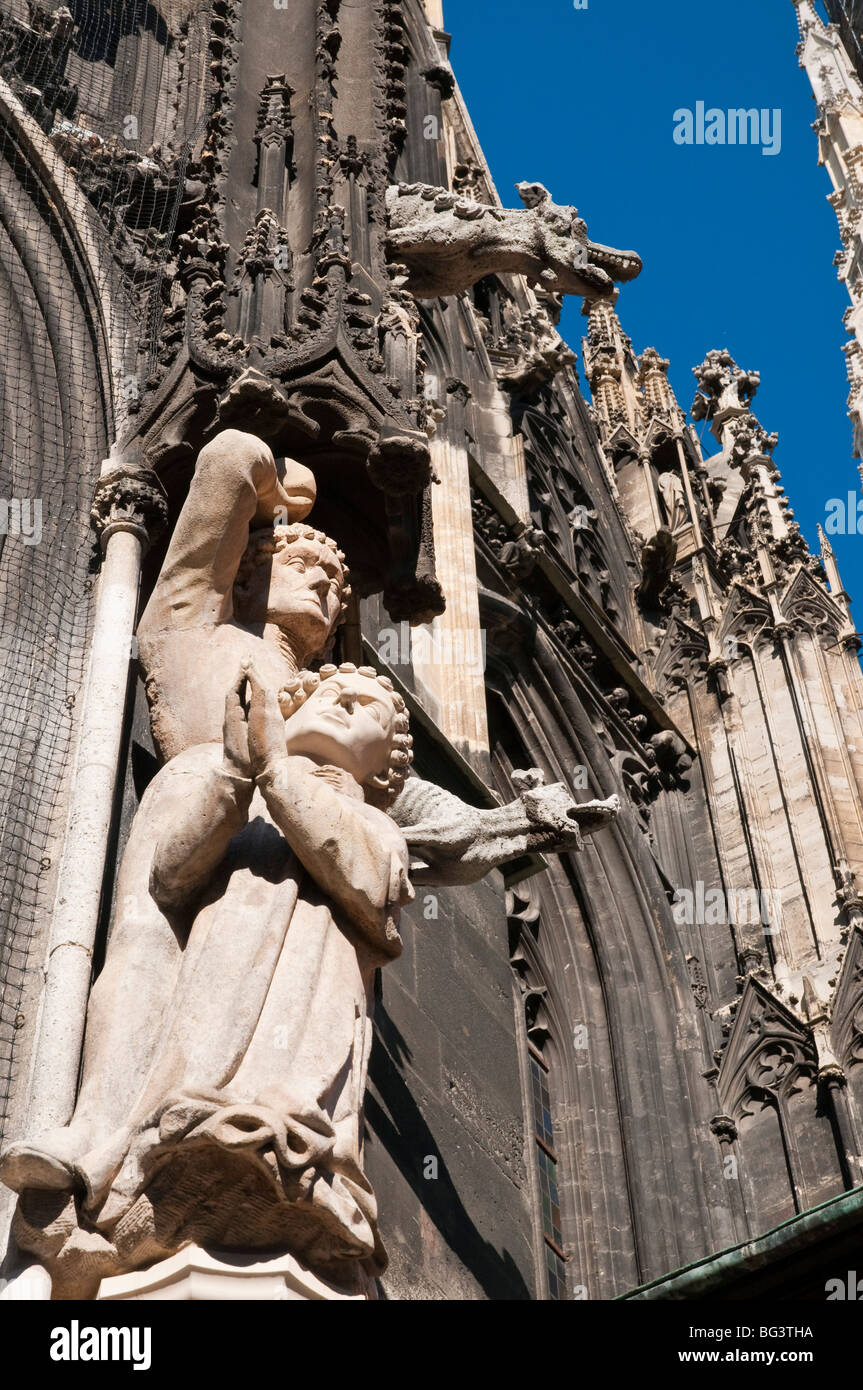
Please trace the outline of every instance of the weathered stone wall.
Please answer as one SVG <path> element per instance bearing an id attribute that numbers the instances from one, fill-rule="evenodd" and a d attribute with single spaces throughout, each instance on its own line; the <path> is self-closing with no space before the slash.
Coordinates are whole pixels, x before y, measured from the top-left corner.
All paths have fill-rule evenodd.
<path id="1" fill-rule="evenodd" d="M 525 1165 L 525 1130 L 503 897 L 500 885 L 490 882 L 468 891 L 421 892 L 404 925 L 405 954 L 384 977 L 378 1008 L 367 1115 L 367 1162 L 381 1205 L 383 1234 L 392 1263 L 382 1283 L 385 1296 L 400 1299 L 521 1299 L 534 1297 L 535 1281 L 531 1232 L 530 1193 Z"/>
<path id="2" fill-rule="evenodd" d="M 316 472 L 319 499 L 313 519 L 346 549 L 357 597 L 336 655 L 390 665 L 414 713 L 420 772 L 478 805 L 512 798 L 512 773 L 534 767 L 585 799 L 623 795 L 621 818 L 581 853 L 525 861 L 473 888 L 420 891 L 405 923 L 405 955 L 382 976 L 367 1118 L 368 1161 L 392 1263 L 381 1287 L 386 1298 L 547 1298 L 559 1268 L 569 1292 L 609 1298 L 751 1236 L 861 1180 L 863 692 L 852 625 L 829 545 L 814 558 L 789 520 L 767 436 L 750 411 L 757 377 L 714 353 L 700 370 L 696 418 L 712 421 L 719 452 L 706 458 L 668 387 L 667 364 L 653 349 L 637 356 L 609 302 L 591 300 L 583 358 L 592 403 L 556 330 L 560 298 L 532 271 L 541 237 L 562 289 L 589 295 L 610 268 L 631 279 L 636 260 L 592 245 L 566 209 L 527 185 L 524 210 L 503 212 L 448 63 L 446 44 L 417 0 L 352 4 L 162 4 L 93 30 L 82 7 L 55 86 L 4 118 L 0 386 L 5 419 L 4 487 L 43 496 L 46 544 L 28 549 L 8 538 L 0 560 L 0 653 L 4 653 L 7 918 L 3 1047 L 16 1035 L 14 1105 L 26 1110 L 26 1072 L 89 633 L 88 517 L 100 460 L 117 437 L 127 468 L 152 467 L 175 522 L 201 442 L 227 424 L 251 429 Z M 116 863 L 155 760 L 140 690 L 127 718 L 95 961 L 102 962 Z M 778 931 L 713 913 L 681 921 L 676 897 L 767 889 L 783 899 Z M 68 180 L 54 198 L 93 239 L 85 257 L 51 216 L 36 144 L 65 112 L 79 128 L 55 130 L 50 148 Z M 483 253 L 481 278 L 456 245 L 462 222 L 466 247 L 484 226 L 514 228 Z M 29 74 L 7 46 L 0 67 L 21 92 Z M 395 206 L 409 264 L 400 264 L 386 238 Z M 550 1101 L 537 1139 L 532 1088 L 538 1075 Z M 154 546 L 142 572 L 146 599 L 168 542 Z M 485 671 L 465 670 L 457 642 L 486 656 Z M 409 643 L 394 663 L 381 645 L 390 630 Z M 541 1199 L 552 1164 L 560 1213 Z M 419 657 L 421 634 L 450 655 Z"/>

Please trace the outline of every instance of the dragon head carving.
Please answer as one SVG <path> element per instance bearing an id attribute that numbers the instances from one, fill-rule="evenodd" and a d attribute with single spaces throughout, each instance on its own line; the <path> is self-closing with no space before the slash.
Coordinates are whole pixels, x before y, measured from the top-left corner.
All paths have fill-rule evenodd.
<path id="1" fill-rule="evenodd" d="M 389 246 L 392 259 L 404 264 L 407 277 L 406 286 L 417 299 L 460 294 L 491 273 L 519 273 L 531 283 L 553 293 L 577 295 L 594 299 L 611 295 L 615 283 L 635 279 L 643 265 L 635 251 L 619 251 L 591 241 L 576 208 L 555 204 L 548 190 L 540 183 L 520 183 L 517 188 L 524 209 L 514 210 L 476 202 L 445 189 L 419 184 L 399 184 L 388 190 Z"/>

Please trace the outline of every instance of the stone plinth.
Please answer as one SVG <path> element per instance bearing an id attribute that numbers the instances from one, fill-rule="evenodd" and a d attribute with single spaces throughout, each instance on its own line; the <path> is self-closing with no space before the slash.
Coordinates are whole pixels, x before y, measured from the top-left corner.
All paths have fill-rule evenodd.
<path id="1" fill-rule="evenodd" d="M 234 1253 L 216 1256 L 197 1246 L 190 1246 L 169 1259 L 162 1261 L 146 1270 L 104 1279 L 97 1295 L 97 1301 L 132 1301 L 155 1300 L 180 1301 L 365 1301 L 364 1296 L 344 1292 L 316 1276 L 289 1254 L 264 1257 Z"/>

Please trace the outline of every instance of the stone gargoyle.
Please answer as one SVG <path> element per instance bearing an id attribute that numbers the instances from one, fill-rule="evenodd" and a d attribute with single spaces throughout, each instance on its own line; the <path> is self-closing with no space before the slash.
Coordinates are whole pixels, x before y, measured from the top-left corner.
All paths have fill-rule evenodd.
<path id="1" fill-rule="evenodd" d="M 641 271 L 643 262 L 635 252 L 616 250 L 589 240 L 585 223 L 573 207 L 556 205 L 547 189 L 540 183 L 521 183 L 516 186 L 524 207 L 518 211 L 480 203 L 439 187 L 403 183 L 389 187 L 387 198 L 390 258 L 406 266 L 408 290 L 420 300 L 463 293 L 488 274 L 517 273 L 548 291 L 597 299 L 610 295 L 616 282 L 632 281 Z"/>

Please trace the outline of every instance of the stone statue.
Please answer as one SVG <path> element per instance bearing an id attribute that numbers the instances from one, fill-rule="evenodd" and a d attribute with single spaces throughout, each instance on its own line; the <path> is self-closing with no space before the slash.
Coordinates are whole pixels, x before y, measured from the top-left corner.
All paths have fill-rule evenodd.
<path id="1" fill-rule="evenodd" d="M 685 521 L 687 516 L 685 495 L 682 481 L 679 476 L 670 470 L 666 470 L 658 476 L 657 483 L 658 491 L 661 498 L 666 518 L 668 528 L 673 534 Z"/>
<path id="2" fill-rule="evenodd" d="M 386 810 L 404 781 L 411 754 L 405 705 L 386 678 L 347 663 L 296 676 L 277 698 L 247 662 L 227 693 L 222 743 L 190 747 L 167 764 L 145 793 L 124 856 L 119 886 L 120 911 L 103 971 L 93 990 L 79 1103 L 70 1126 L 31 1145 L 14 1145 L 4 1159 L 3 1180 L 24 1192 L 16 1216 L 16 1239 L 52 1270 L 56 1297 L 93 1297 L 100 1278 L 164 1258 L 191 1241 L 215 1247 L 289 1250 L 341 1288 L 354 1288 L 386 1265 L 376 1229 L 376 1205 L 362 1167 L 362 1107 L 370 1047 L 374 973 L 400 953 L 399 909 L 411 899 L 407 846 Z M 148 915 L 149 972 L 160 980 L 158 1009 L 145 1017 L 138 1002 L 141 914 Z"/>
<path id="3" fill-rule="evenodd" d="M 149 1266 L 193 1242 L 230 1249 L 285 1249 L 342 1289 L 361 1290 L 385 1265 L 372 1193 L 362 1163 L 362 1109 L 369 1055 L 373 974 L 400 953 L 399 910 L 412 899 L 411 873 L 424 883 L 467 883 L 525 852 L 572 848 L 617 815 L 617 800 L 577 805 L 564 786 L 544 787 L 538 771 L 518 775 L 522 794 L 510 806 L 481 810 L 409 774 L 412 749 L 404 700 L 371 668 L 326 661 L 348 600 L 347 569 L 336 544 L 304 522 L 316 495 L 313 474 L 289 459 L 280 480 L 271 450 L 253 435 L 225 430 L 203 450 L 152 597 L 139 624 L 139 646 L 162 767 L 142 797 L 121 866 L 105 964 L 91 994 L 79 1098 L 69 1126 L 10 1146 L 0 1160 L 0 1179 L 21 1194 L 15 1218 L 15 1239 L 51 1272 L 55 1297 L 91 1298 L 104 1276 Z"/>
<path id="4" fill-rule="evenodd" d="M 277 691 L 300 668 L 324 657 L 345 614 L 349 593 L 344 558 L 333 540 L 303 523 L 317 497 L 314 475 L 299 463 L 288 459 L 280 481 L 271 449 L 254 435 L 231 429 L 222 432 L 202 450 L 155 589 L 138 626 L 139 654 L 150 703 L 154 740 L 166 760 L 189 746 L 221 738 L 225 684 L 247 655 L 252 657 L 264 683 Z"/>
<path id="5" fill-rule="evenodd" d="M 270 449 L 253 434 L 226 429 L 202 450 L 155 589 L 138 627 L 139 653 L 149 698 L 154 739 L 163 758 L 170 759 L 187 747 L 221 740 L 224 685 L 246 656 L 251 654 L 266 686 L 277 691 L 302 668 L 326 656 L 344 617 L 350 593 L 345 559 L 335 542 L 304 523 L 316 498 L 316 483 L 312 472 L 294 460 L 286 460 L 281 481 Z M 616 801 L 577 804 L 561 784 L 543 788 L 534 780 L 528 792 L 505 808 L 481 810 L 418 778 L 411 778 L 391 809 L 412 850 L 412 873 L 417 882 L 454 885 L 477 881 L 492 869 L 525 854 L 582 849 L 582 839 L 616 815 Z M 203 674 L 217 667 L 221 679 L 207 679 Z"/>

